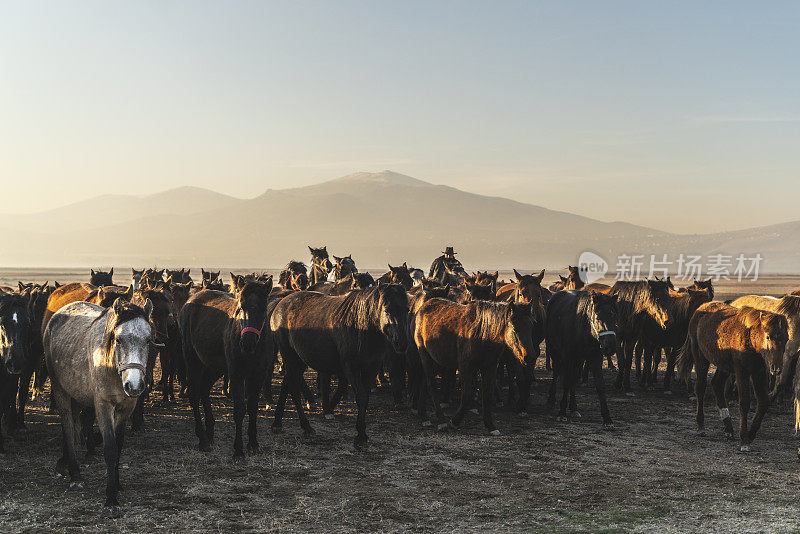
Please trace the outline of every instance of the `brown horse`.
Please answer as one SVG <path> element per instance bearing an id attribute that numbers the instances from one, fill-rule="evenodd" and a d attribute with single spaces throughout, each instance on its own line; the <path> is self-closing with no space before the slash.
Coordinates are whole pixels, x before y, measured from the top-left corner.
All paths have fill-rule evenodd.
<path id="1" fill-rule="evenodd" d="M 406 262 L 405 262 L 400 266 L 394 267 L 388 264 L 389 270 L 388 272 L 380 276 L 377 281 L 380 283 L 393 284 L 401 284 L 407 291 L 415 284 Z"/>
<path id="2" fill-rule="evenodd" d="M 106 307 L 112 304 L 116 298 L 123 298 L 123 300 L 129 300 L 133 292 L 132 286 L 125 288 L 117 286 L 108 286 L 99 288 L 91 284 L 79 282 L 74 282 L 56 288 L 50 295 L 42 319 L 41 330 L 42 336 L 51 316 L 61 308 L 73 302 L 85 301 Z"/>
<path id="3" fill-rule="evenodd" d="M 785 317 L 789 328 L 788 332 L 789 338 L 783 356 L 783 362 L 782 371 L 775 383 L 770 396 L 772 402 L 788 389 L 794 377 L 800 345 L 800 296 L 794 295 L 786 295 L 779 299 L 767 296 L 748 295 L 738 298 L 730 304 L 738 308 L 745 306 L 749 306 L 756 309 L 780 314 Z"/>
<path id="4" fill-rule="evenodd" d="M 211 387 L 225 373 L 229 377 L 234 406 L 235 435 L 234 442 L 234 459 L 244 458 L 242 431 L 246 400 L 246 407 L 249 419 L 248 434 L 248 451 L 255 451 L 259 448 L 256 425 L 259 395 L 266 372 L 266 368 L 273 355 L 272 337 L 267 324 L 269 316 L 268 305 L 272 283 L 270 278 L 268 283 L 248 282 L 235 297 L 219 291 L 203 290 L 191 297 L 179 314 L 179 323 L 190 398 L 200 450 L 208 451 L 213 440 L 215 424 L 209 395 Z M 204 409 L 205 427 L 200 414 L 199 404 L 202 399 Z"/>
<path id="5" fill-rule="evenodd" d="M 563 290 L 580 290 L 586 285 L 580 275 L 580 268 L 577 266 L 568 266 L 568 276 L 566 277 L 559 275 L 560 280 L 549 287 L 549 290 L 554 293 Z"/>
<path id="6" fill-rule="evenodd" d="M 733 439 L 733 428 L 724 389 L 728 376 L 734 373 L 739 397 L 740 419 L 740 451 L 748 451 L 765 415 L 769 402 L 767 372 L 782 369 L 783 355 L 788 338 L 788 324 L 784 316 L 747 307 L 736 308 L 720 302 L 710 302 L 700 306 L 691 319 L 687 338 L 679 356 L 679 378 L 687 380 L 694 365 L 696 372 L 695 392 L 697 400 L 697 422 L 698 434 L 704 434 L 704 412 L 703 408 L 708 370 L 712 363 L 717 367 L 711 383 L 727 438 Z M 751 380 L 758 404 L 749 431 L 747 418 L 750 407 L 750 384 Z"/>
<path id="7" fill-rule="evenodd" d="M 506 351 L 511 351 L 520 363 L 524 363 L 534 348 L 531 338 L 532 326 L 530 304 L 515 304 L 478 301 L 463 305 L 439 298 L 426 301 L 417 312 L 414 337 L 428 390 L 436 411 L 440 429 L 445 429 L 447 425 L 434 386 L 434 364 L 447 369 L 457 369 L 462 379 L 462 392 L 460 405 L 452 419 L 452 425 L 459 426 L 473 394 L 473 383 L 476 373 L 480 370 L 484 425 L 493 436 L 501 434 L 493 422 L 492 411 L 494 392 L 494 381 L 500 357 Z M 417 410 L 423 422 L 427 421 L 424 399 Z"/>
<path id="8" fill-rule="evenodd" d="M 279 399 L 275 411 L 274 430 L 280 432 L 287 394 L 291 393 L 303 429 L 306 434 L 313 433 L 300 401 L 300 383 L 304 369 L 308 366 L 322 373 L 339 375 L 340 385 L 343 380 L 352 385 L 358 407 L 356 448 L 367 443 L 365 419 L 370 390 L 381 363 L 383 348 L 388 342 L 396 352 L 404 352 L 408 343 L 406 324 L 408 316 L 408 302 L 406 293 L 401 285 L 379 285 L 369 289 L 352 291 L 343 296 L 331 296 L 313 292 L 295 292 L 283 298 L 277 305 L 269 321 L 284 363 L 284 376 Z"/>
<path id="9" fill-rule="evenodd" d="M 89 283 L 97 287 L 108 286 L 114 285 L 113 280 L 114 268 L 113 270 L 113 266 L 108 272 L 91 269 L 90 272 L 90 279 Z"/>
<path id="10" fill-rule="evenodd" d="M 311 272 L 309 276 L 309 284 L 314 284 L 327 281 L 328 276 L 333 268 L 333 264 L 330 261 L 326 246 L 319 248 L 313 248 L 309 246 L 309 250 L 311 254 Z"/>
<path id="11" fill-rule="evenodd" d="M 286 289 L 299 291 L 306 290 L 309 284 L 307 269 L 304 263 L 293 260 L 287 264 L 286 268 L 282 270 L 279 276 L 279 285 Z"/>
<path id="12" fill-rule="evenodd" d="M 339 281 L 351 274 L 357 274 L 358 270 L 351 255 L 343 257 L 338 257 L 334 255 L 333 258 L 333 273 L 334 281 Z"/>
<path id="13" fill-rule="evenodd" d="M 647 331 L 653 323 L 662 329 L 668 328 L 670 322 L 668 309 L 669 301 L 668 287 L 665 281 L 644 280 L 640 281 L 618 281 L 607 291 L 596 291 L 617 296 L 618 317 L 617 321 L 618 359 L 618 373 L 615 386 L 624 391 L 630 396 L 636 396 L 630 390 L 630 374 L 635 345 L 642 333 Z"/>

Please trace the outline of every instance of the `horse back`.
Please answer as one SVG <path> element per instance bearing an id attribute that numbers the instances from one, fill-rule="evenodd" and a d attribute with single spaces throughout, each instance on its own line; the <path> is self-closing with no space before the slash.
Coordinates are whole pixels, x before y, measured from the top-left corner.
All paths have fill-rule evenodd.
<path id="1" fill-rule="evenodd" d="M 179 323 L 185 343 L 189 343 L 204 364 L 211 367 L 225 367 L 225 359 L 226 343 L 230 342 L 237 305 L 236 299 L 224 292 L 206 289 L 195 293 L 187 302 L 181 310 L 179 316 Z"/>
<path id="2" fill-rule="evenodd" d="M 76 302 L 83 301 L 97 288 L 89 283 L 79 282 L 73 282 L 60 287 L 54 290 L 48 299 L 46 308 L 43 316 L 41 334 L 43 337 L 48 323 L 51 317 L 64 306 Z"/>

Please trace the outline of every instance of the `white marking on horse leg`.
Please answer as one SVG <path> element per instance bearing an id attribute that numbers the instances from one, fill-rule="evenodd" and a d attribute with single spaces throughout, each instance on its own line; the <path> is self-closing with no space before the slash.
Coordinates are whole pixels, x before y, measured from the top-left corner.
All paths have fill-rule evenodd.
<path id="1" fill-rule="evenodd" d="M 719 411 L 720 417 L 723 421 L 730 418 L 730 413 L 728 408 L 720 408 Z"/>
<path id="2" fill-rule="evenodd" d="M 495 436 L 500 436 L 501 434 L 500 430 L 496 429 L 490 432 L 490 435 Z"/>
<path id="3" fill-rule="evenodd" d="M 332 420 L 334 419 L 334 415 L 329 413 L 327 414 L 325 414 L 324 417 L 327 420 Z"/>
<path id="4" fill-rule="evenodd" d="M 432 422 L 429 420 L 425 420 L 427 421 L 423 421 L 422 424 L 423 427 L 430 427 L 432 426 Z"/>
<path id="5" fill-rule="evenodd" d="M 437 425 L 437 430 L 442 431 L 442 430 L 446 430 L 448 427 L 447 423 L 441 423 Z"/>

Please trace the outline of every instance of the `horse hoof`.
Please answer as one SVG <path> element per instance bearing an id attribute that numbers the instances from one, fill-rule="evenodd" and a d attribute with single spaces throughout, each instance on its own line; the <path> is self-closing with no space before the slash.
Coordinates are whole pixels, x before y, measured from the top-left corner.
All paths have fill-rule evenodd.
<path id="1" fill-rule="evenodd" d="M 750 452 L 751 450 L 750 445 L 741 445 L 740 448 L 740 452 Z"/>
<path id="2" fill-rule="evenodd" d="M 202 452 L 207 452 L 211 451 L 211 443 L 207 441 L 205 441 L 199 443 L 199 450 Z"/>
<path id="3" fill-rule="evenodd" d="M 565 416 L 558 415 L 557 420 L 559 422 L 568 422 L 568 418 Z"/>
<path id="4" fill-rule="evenodd" d="M 500 436 L 501 434 L 500 430 L 496 429 L 491 431 L 488 433 L 492 436 Z"/>
<path id="5" fill-rule="evenodd" d="M 120 506 L 118 505 L 114 505 L 116 506 L 108 506 L 107 509 L 108 516 L 113 519 L 118 518 L 122 516 L 122 510 Z"/>
<path id="6" fill-rule="evenodd" d="M 74 481 L 70 483 L 69 488 L 72 489 L 79 490 L 83 490 L 84 486 L 83 482 L 78 481 Z"/>
<path id="7" fill-rule="evenodd" d="M 427 420 L 422 422 L 422 426 L 426 428 L 432 426 L 432 422 L 429 420 Z"/>
<path id="8" fill-rule="evenodd" d="M 479 412 L 477 408 L 473 408 L 469 410 L 471 414 L 478 415 L 479 413 Z"/>
<path id="9" fill-rule="evenodd" d="M 528 417 L 528 413 L 526 411 L 522 411 L 517 414 L 518 416 L 523 418 Z"/>
<path id="10" fill-rule="evenodd" d="M 627 391 L 625 394 L 626 396 L 631 397 L 631 398 L 636 397 L 636 393 L 632 391 Z"/>
<path id="11" fill-rule="evenodd" d="M 314 436 L 317 433 L 312 429 L 314 428 L 308 428 L 303 431 L 303 435 L 305 438 L 309 438 Z"/>
<path id="12" fill-rule="evenodd" d="M 443 402 L 439 404 L 440 408 L 445 409 L 446 409 L 450 408 L 450 404 L 446 402 Z"/>
<path id="13" fill-rule="evenodd" d="M 703 430 L 697 430 L 696 432 L 696 436 L 701 436 L 701 437 L 706 435 L 705 431 Z"/>
<path id="14" fill-rule="evenodd" d="M 664 391 L 664 395 L 666 395 L 670 396 L 674 393 L 670 390 L 668 389 Z"/>
<path id="15" fill-rule="evenodd" d="M 724 432 L 725 436 L 728 440 L 732 440 L 734 439 L 734 435 L 733 432 L 727 431 Z"/>
<path id="16" fill-rule="evenodd" d="M 274 423 L 271 427 L 272 432 L 275 434 L 279 434 L 283 432 L 283 430 L 282 425 L 274 425 Z"/>
<path id="17" fill-rule="evenodd" d="M 604 423 L 603 425 L 603 429 L 608 431 L 612 431 L 615 430 L 615 425 L 612 423 Z"/>
<path id="18" fill-rule="evenodd" d="M 235 451 L 233 455 L 232 459 L 234 463 L 240 463 L 244 461 L 245 460 L 245 456 L 243 451 Z"/>
<path id="19" fill-rule="evenodd" d="M 363 449 L 368 447 L 368 439 L 367 435 L 362 437 L 356 437 L 354 441 L 354 445 L 356 449 Z"/>
<path id="20" fill-rule="evenodd" d="M 570 413 L 570 417 L 574 419 L 581 419 L 582 417 L 582 416 L 579 411 L 574 411 Z"/>
<path id="21" fill-rule="evenodd" d="M 448 424 L 446 423 L 441 423 L 437 425 L 437 430 L 440 431 L 446 431 L 448 428 Z"/>
<path id="22" fill-rule="evenodd" d="M 253 453 L 257 453 L 260 449 L 260 445 L 257 443 L 248 443 L 247 448 L 248 452 Z"/>
<path id="23" fill-rule="evenodd" d="M 329 414 L 324 414 L 324 418 L 327 420 L 333 420 L 334 418 L 334 414 L 333 414 L 327 413 Z"/>

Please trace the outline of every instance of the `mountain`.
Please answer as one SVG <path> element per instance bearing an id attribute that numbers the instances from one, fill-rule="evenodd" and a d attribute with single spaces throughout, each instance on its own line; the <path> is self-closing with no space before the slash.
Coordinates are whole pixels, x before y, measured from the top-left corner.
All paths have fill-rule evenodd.
<path id="1" fill-rule="evenodd" d="M 268 191 L 252 199 L 238 199 L 199 188 L 181 188 L 143 197 L 103 196 L 28 217 L 23 226 L 0 217 L 4 238 L 0 243 L 0 265 L 185 265 L 279 267 L 291 259 L 308 259 L 307 245 L 322 246 L 337 255 L 352 254 L 360 267 L 383 268 L 387 262 L 427 266 L 445 245 L 454 245 L 467 268 L 563 268 L 585 250 L 595 251 L 614 265 L 617 253 L 763 253 L 771 270 L 798 270 L 800 258 L 791 246 L 800 235 L 800 222 L 736 232 L 688 236 L 672 234 L 623 222 L 606 222 L 503 198 L 478 195 L 447 186 L 433 184 L 390 171 L 375 173 L 357 173 L 310 186 Z"/>

